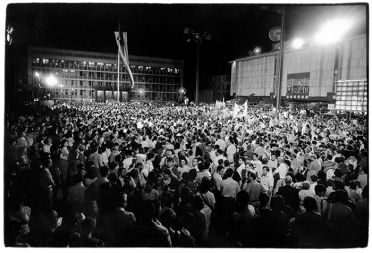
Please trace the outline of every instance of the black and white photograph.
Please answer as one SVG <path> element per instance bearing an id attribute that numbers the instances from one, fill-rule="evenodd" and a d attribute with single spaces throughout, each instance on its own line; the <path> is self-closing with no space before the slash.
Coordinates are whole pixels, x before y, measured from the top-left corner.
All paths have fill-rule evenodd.
<path id="1" fill-rule="evenodd" d="M 1 123 L 3 194 L 1 248 L 121 248 L 131 250 L 147 248 L 264 249 L 367 249 L 369 240 L 369 143 L 368 137 L 369 11 L 369 2 L 243 2 L 109 1 L 76 2 L 6 1 L 1 5 L 3 37 L 2 51 L 3 73 Z"/>

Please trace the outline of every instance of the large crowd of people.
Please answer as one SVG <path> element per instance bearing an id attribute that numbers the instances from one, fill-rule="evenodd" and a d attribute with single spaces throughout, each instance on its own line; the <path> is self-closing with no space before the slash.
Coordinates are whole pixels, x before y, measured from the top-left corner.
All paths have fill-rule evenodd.
<path id="1" fill-rule="evenodd" d="M 263 110 L 258 107 L 250 107 L 245 118 L 233 118 L 228 109 L 210 105 L 184 106 L 130 103 L 115 103 L 73 102 L 68 104 L 58 103 L 50 109 L 29 113 L 6 112 L 5 127 L 5 167 L 4 171 L 5 207 L 5 246 L 58 247 L 286 247 L 312 248 L 317 247 L 365 247 L 368 240 L 368 150 L 367 117 L 324 119 L 320 113 L 309 116 L 297 110 Z"/>

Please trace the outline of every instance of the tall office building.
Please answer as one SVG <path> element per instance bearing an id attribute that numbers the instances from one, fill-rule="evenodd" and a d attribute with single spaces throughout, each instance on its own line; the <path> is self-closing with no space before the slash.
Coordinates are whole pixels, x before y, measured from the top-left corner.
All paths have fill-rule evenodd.
<path id="1" fill-rule="evenodd" d="M 109 100 L 116 100 L 119 94 L 120 101 L 146 100 L 169 101 L 176 101 L 179 95 L 180 88 L 183 87 L 183 60 L 177 60 L 136 56 L 129 55 L 130 67 L 134 77 L 135 84 L 132 90 L 129 76 L 124 66 L 120 63 L 119 81 L 120 85 L 118 94 L 117 82 L 117 55 L 105 53 L 68 50 L 34 47 L 28 47 L 28 88 L 32 89 L 33 97 L 38 99 L 67 100 L 86 100 L 102 102 Z"/>

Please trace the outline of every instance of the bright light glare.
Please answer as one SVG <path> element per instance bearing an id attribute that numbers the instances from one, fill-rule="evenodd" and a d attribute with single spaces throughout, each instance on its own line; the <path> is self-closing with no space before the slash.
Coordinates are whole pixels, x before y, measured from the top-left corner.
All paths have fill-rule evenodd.
<path id="1" fill-rule="evenodd" d="M 257 55 L 261 53 L 261 48 L 259 47 L 255 47 L 254 49 L 254 53 Z"/>
<path id="2" fill-rule="evenodd" d="M 35 72 L 35 77 L 39 78 L 40 76 L 41 75 L 37 72 Z"/>
<path id="3" fill-rule="evenodd" d="M 49 86 L 53 86 L 57 85 L 58 81 L 56 77 L 55 76 L 51 74 L 51 75 L 48 76 L 45 80 L 46 84 Z"/>
<path id="4" fill-rule="evenodd" d="M 302 47 L 304 44 L 304 40 L 300 38 L 296 38 L 295 40 L 294 38 L 292 45 L 294 49 L 298 49 L 302 48 Z"/>
<path id="5" fill-rule="evenodd" d="M 349 20 L 335 19 L 324 24 L 316 35 L 315 38 L 315 42 L 319 43 L 320 44 L 324 44 L 333 43 L 339 41 L 344 35 L 351 26 L 351 22 Z"/>

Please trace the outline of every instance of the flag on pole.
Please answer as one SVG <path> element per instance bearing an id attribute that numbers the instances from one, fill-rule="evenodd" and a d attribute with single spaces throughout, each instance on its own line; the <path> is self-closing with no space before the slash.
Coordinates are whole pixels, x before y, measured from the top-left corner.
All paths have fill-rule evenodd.
<path id="1" fill-rule="evenodd" d="M 124 32 L 121 34 L 118 32 L 114 32 L 115 36 L 119 51 L 119 55 L 120 55 L 125 67 L 126 67 L 127 70 L 131 80 L 132 86 L 131 88 L 135 87 L 134 86 L 134 80 L 132 72 L 129 65 L 129 59 L 127 43 L 127 34 L 128 33 Z"/>

